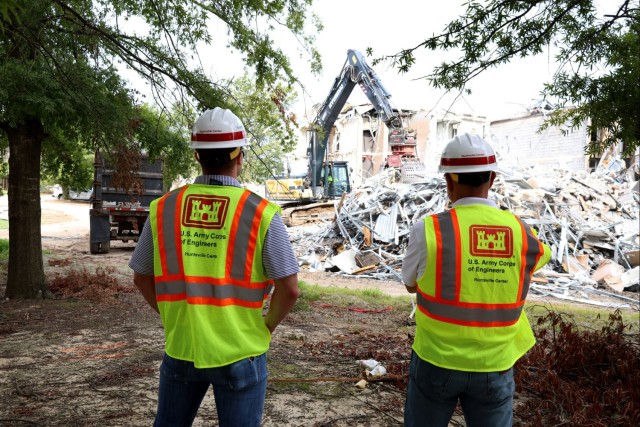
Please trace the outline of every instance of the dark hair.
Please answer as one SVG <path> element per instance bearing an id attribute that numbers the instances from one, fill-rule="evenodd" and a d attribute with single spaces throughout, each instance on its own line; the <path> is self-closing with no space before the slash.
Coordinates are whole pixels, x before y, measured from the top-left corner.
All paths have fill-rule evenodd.
<path id="1" fill-rule="evenodd" d="M 230 158 L 230 154 L 237 148 L 233 147 L 231 148 L 209 149 L 197 149 L 198 157 L 200 162 L 203 167 L 212 168 L 216 168 L 225 165 L 233 160 Z"/>
<path id="2" fill-rule="evenodd" d="M 488 171 L 486 172 L 464 173 L 458 174 L 458 183 L 464 185 L 475 187 L 478 187 L 490 181 L 491 173 L 492 172 Z"/>

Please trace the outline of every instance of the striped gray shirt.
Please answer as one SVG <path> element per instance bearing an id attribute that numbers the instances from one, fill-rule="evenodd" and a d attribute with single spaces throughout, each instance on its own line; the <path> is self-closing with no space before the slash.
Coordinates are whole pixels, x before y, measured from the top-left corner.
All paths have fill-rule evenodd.
<path id="1" fill-rule="evenodd" d="M 298 273 L 299 267 L 292 248 L 286 228 L 279 214 L 275 214 L 269 226 L 264 243 L 262 256 L 267 276 L 271 279 L 278 279 Z M 154 275 L 153 252 L 153 240 L 149 217 L 145 224 L 128 265 L 136 273 L 144 275 Z M 234 177 L 219 175 L 202 175 L 195 179 L 194 184 L 209 184 L 215 182 L 219 185 L 243 187 Z"/>

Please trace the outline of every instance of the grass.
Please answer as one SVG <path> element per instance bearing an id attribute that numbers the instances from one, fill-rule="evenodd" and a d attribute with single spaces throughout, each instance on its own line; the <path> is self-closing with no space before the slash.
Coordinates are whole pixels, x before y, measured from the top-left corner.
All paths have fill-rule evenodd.
<path id="1" fill-rule="evenodd" d="M 331 288 L 307 283 L 303 281 L 299 282 L 300 296 L 293 310 L 302 311 L 311 310 L 310 304 L 321 301 L 333 305 L 348 307 L 357 304 L 364 304 L 370 307 L 383 307 L 404 308 L 411 307 L 411 296 L 404 297 L 390 296 L 377 289 L 368 289 L 360 290 L 341 288 Z"/>
<path id="2" fill-rule="evenodd" d="M 9 224 L 8 220 L 2 219 L 0 219 L 0 230 L 4 230 L 9 228 Z"/>
<path id="3" fill-rule="evenodd" d="M 531 325 L 535 328 L 537 319 L 545 316 L 552 311 L 570 317 L 578 328 L 584 330 L 597 330 L 609 324 L 609 315 L 615 312 L 615 308 L 610 308 L 582 305 L 576 305 L 561 303 L 537 303 L 527 303 L 526 310 Z M 623 324 L 628 327 L 627 333 L 632 334 L 640 334 L 640 312 L 633 310 L 627 309 L 625 310 L 620 310 Z"/>
<path id="4" fill-rule="evenodd" d="M 7 239 L 0 239 L 0 261 L 7 261 L 9 257 L 9 240 Z M 43 255 L 52 255 L 53 253 L 52 251 L 47 249 L 43 249 L 42 251 Z"/>
<path id="5" fill-rule="evenodd" d="M 9 254 L 9 240 L 5 239 L 0 239 L 0 260 L 8 260 Z"/>
<path id="6" fill-rule="evenodd" d="M 346 307 L 362 304 L 372 307 L 390 307 L 410 310 L 412 296 L 390 296 L 377 289 L 368 289 L 362 290 L 324 287 L 319 285 L 311 284 L 301 281 L 299 285 L 300 289 L 300 297 L 294 309 L 296 311 L 303 311 L 310 310 L 312 304 L 321 301 L 328 304 Z M 549 302 L 544 303 L 538 302 L 528 302 L 525 309 L 532 327 L 536 327 L 537 319 L 546 315 L 551 311 L 564 314 L 572 318 L 578 328 L 586 330 L 592 330 L 599 329 L 609 324 L 609 315 L 616 310 L 611 308 L 584 305 Z M 622 322 L 629 327 L 627 332 L 633 334 L 640 334 L 640 313 L 635 310 L 621 310 Z"/>

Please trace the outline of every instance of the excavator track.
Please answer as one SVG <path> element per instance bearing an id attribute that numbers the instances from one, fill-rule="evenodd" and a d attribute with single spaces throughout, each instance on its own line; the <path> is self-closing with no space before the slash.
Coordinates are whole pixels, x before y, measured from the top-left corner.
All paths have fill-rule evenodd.
<path id="1" fill-rule="evenodd" d="M 335 202 L 331 201 L 295 206 L 283 206 L 282 211 L 282 219 L 286 226 L 297 226 L 317 222 L 323 222 L 333 220 L 335 216 Z"/>

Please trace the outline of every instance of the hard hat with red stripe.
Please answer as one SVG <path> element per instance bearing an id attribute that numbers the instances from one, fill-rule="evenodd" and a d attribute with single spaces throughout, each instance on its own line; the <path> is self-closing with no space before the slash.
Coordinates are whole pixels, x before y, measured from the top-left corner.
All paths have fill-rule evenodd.
<path id="1" fill-rule="evenodd" d="M 215 107 L 216 108 L 205 111 L 197 120 L 194 125 L 191 138 L 190 148 L 199 149 L 213 149 L 242 147 L 248 145 L 245 128 L 241 121 L 231 110 Z"/>
<path id="2" fill-rule="evenodd" d="M 491 171 L 495 171 L 497 167 L 496 157 L 493 148 L 484 139 L 479 136 L 474 134 L 465 133 L 456 136 L 446 145 L 442 153 L 440 163 L 439 172 L 446 173 L 469 173 Z"/>

